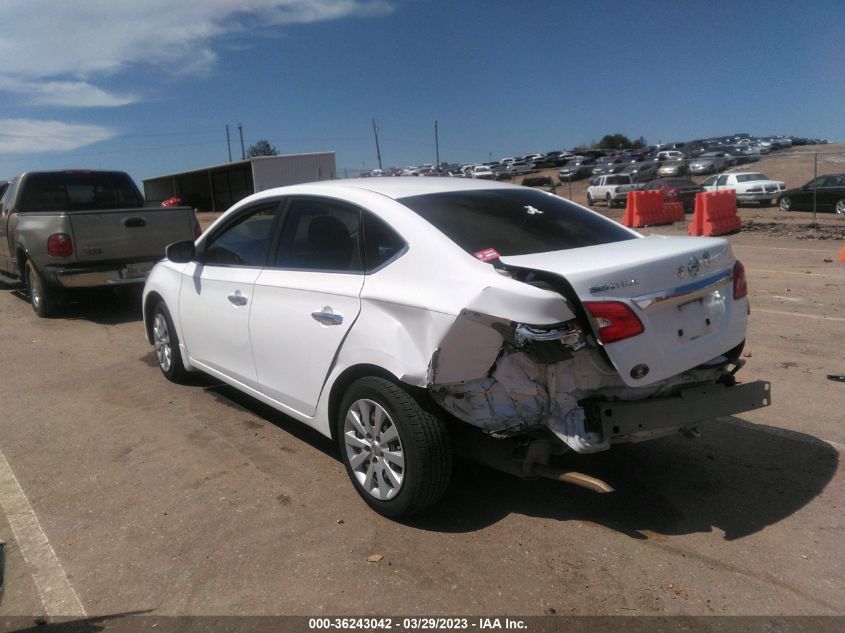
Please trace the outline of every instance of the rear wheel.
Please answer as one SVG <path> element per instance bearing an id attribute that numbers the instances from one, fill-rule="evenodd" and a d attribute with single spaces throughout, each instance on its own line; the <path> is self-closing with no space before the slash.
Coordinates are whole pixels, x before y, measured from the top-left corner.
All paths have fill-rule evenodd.
<path id="1" fill-rule="evenodd" d="M 590 193 L 588 191 L 586 199 L 588 206 L 592 206 L 594 203 L 594 201 Z"/>
<path id="2" fill-rule="evenodd" d="M 784 196 L 779 199 L 778 206 L 783 211 L 790 211 L 791 207 L 791 200 L 788 196 Z"/>
<path id="3" fill-rule="evenodd" d="M 400 386 L 382 378 L 366 377 L 354 382 L 348 389 L 341 404 L 338 425 L 338 438 L 342 457 L 348 474 L 357 492 L 372 509 L 387 517 L 409 516 L 435 504 L 445 494 L 451 476 L 452 458 L 448 431 L 443 420 L 421 406 L 413 396 Z"/>
<path id="4" fill-rule="evenodd" d="M 184 382 L 188 374 L 182 361 L 179 346 L 179 340 L 172 319 L 164 301 L 160 301 L 153 310 L 152 323 L 153 342 L 157 361 L 161 371 L 168 380 L 177 383 Z"/>
<path id="5" fill-rule="evenodd" d="M 835 213 L 841 215 L 845 214 L 845 199 L 840 199 L 842 200 L 837 201 L 834 208 Z"/>
<path id="6" fill-rule="evenodd" d="M 606 204 L 607 208 L 611 208 L 615 205 L 613 205 L 613 200 L 611 196 L 612 195 L 608 193 L 607 195 L 606 193 Z"/>
<path id="7" fill-rule="evenodd" d="M 59 289 L 46 283 L 37 271 L 31 261 L 27 261 L 25 268 L 25 280 L 31 304 L 34 311 L 40 318 L 45 318 L 56 315 L 61 305 L 61 295 Z"/>

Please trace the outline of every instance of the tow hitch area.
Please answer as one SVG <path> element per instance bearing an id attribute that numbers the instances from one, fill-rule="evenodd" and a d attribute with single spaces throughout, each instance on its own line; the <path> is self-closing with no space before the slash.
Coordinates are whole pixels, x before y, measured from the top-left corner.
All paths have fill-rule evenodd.
<path id="1" fill-rule="evenodd" d="M 757 381 L 749 383 L 729 386 L 720 384 L 700 386 L 683 389 L 675 396 L 632 402 L 590 402 L 585 407 L 588 426 L 600 431 L 603 437 L 616 441 L 622 440 L 635 441 L 652 432 L 660 432 L 667 428 L 689 427 L 708 420 L 769 406 L 771 402 L 771 387 L 768 381 Z"/>

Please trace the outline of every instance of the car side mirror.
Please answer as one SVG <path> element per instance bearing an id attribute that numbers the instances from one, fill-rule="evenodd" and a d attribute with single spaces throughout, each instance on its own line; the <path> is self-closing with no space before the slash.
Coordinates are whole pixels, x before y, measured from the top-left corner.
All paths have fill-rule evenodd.
<path id="1" fill-rule="evenodd" d="M 168 244 L 165 250 L 166 258 L 173 263 L 188 263 L 192 261 L 196 258 L 196 251 L 194 242 L 189 240 Z"/>

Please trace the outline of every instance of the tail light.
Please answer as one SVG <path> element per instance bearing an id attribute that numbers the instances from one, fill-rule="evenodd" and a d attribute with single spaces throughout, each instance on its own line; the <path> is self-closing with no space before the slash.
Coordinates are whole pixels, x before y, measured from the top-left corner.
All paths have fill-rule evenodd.
<path id="1" fill-rule="evenodd" d="M 638 317 L 627 304 L 613 301 L 605 302 L 585 302 L 584 306 L 596 322 L 600 340 L 606 344 L 636 336 L 644 332 L 644 327 Z"/>
<path id="2" fill-rule="evenodd" d="M 47 252 L 50 257 L 70 257 L 73 253 L 73 245 L 71 237 L 67 234 L 63 233 L 56 233 L 48 236 L 47 247 Z"/>
<path id="3" fill-rule="evenodd" d="M 733 266 L 733 298 L 736 300 L 746 297 L 748 290 L 745 269 L 742 263 L 738 259 Z"/>

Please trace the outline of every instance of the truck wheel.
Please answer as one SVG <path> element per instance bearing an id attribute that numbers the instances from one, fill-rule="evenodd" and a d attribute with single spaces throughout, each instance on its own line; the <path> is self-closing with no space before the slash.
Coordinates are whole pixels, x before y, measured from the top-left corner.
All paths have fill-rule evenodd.
<path id="1" fill-rule="evenodd" d="M 845 199 L 840 199 L 842 200 L 837 201 L 834 208 L 835 213 L 841 215 L 845 214 Z"/>
<path id="2" fill-rule="evenodd" d="M 347 472 L 357 492 L 372 509 L 386 517 L 410 516 L 435 504 L 447 490 L 451 475 L 452 457 L 448 431 L 443 420 L 422 408 L 410 393 L 390 381 L 375 377 L 365 377 L 354 382 L 347 390 L 342 401 L 337 422 L 339 447 Z"/>
<path id="3" fill-rule="evenodd" d="M 592 206 L 594 203 L 593 199 L 589 192 L 588 191 L 586 198 L 588 206 Z"/>
<path id="4" fill-rule="evenodd" d="M 608 209 L 614 207 L 613 200 L 609 192 L 606 196 L 606 205 Z"/>
<path id="5" fill-rule="evenodd" d="M 181 383 L 186 380 L 188 373 L 183 364 L 179 347 L 179 340 L 172 319 L 164 301 L 159 301 L 153 310 L 152 317 L 152 330 L 156 359 L 163 374 L 167 379 L 175 383 Z"/>
<path id="6" fill-rule="evenodd" d="M 791 205 L 791 199 L 787 196 L 782 196 L 779 200 L 779 208 L 783 211 L 790 211 Z"/>
<path id="7" fill-rule="evenodd" d="M 34 311 L 40 318 L 49 318 L 57 313 L 62 303 L 61 298 L 60 290 L 44 282 L 43 278 L 39 275 L 31 261 L 27 261 L 25 268 L 25 281 L 31 304 Z"/>

